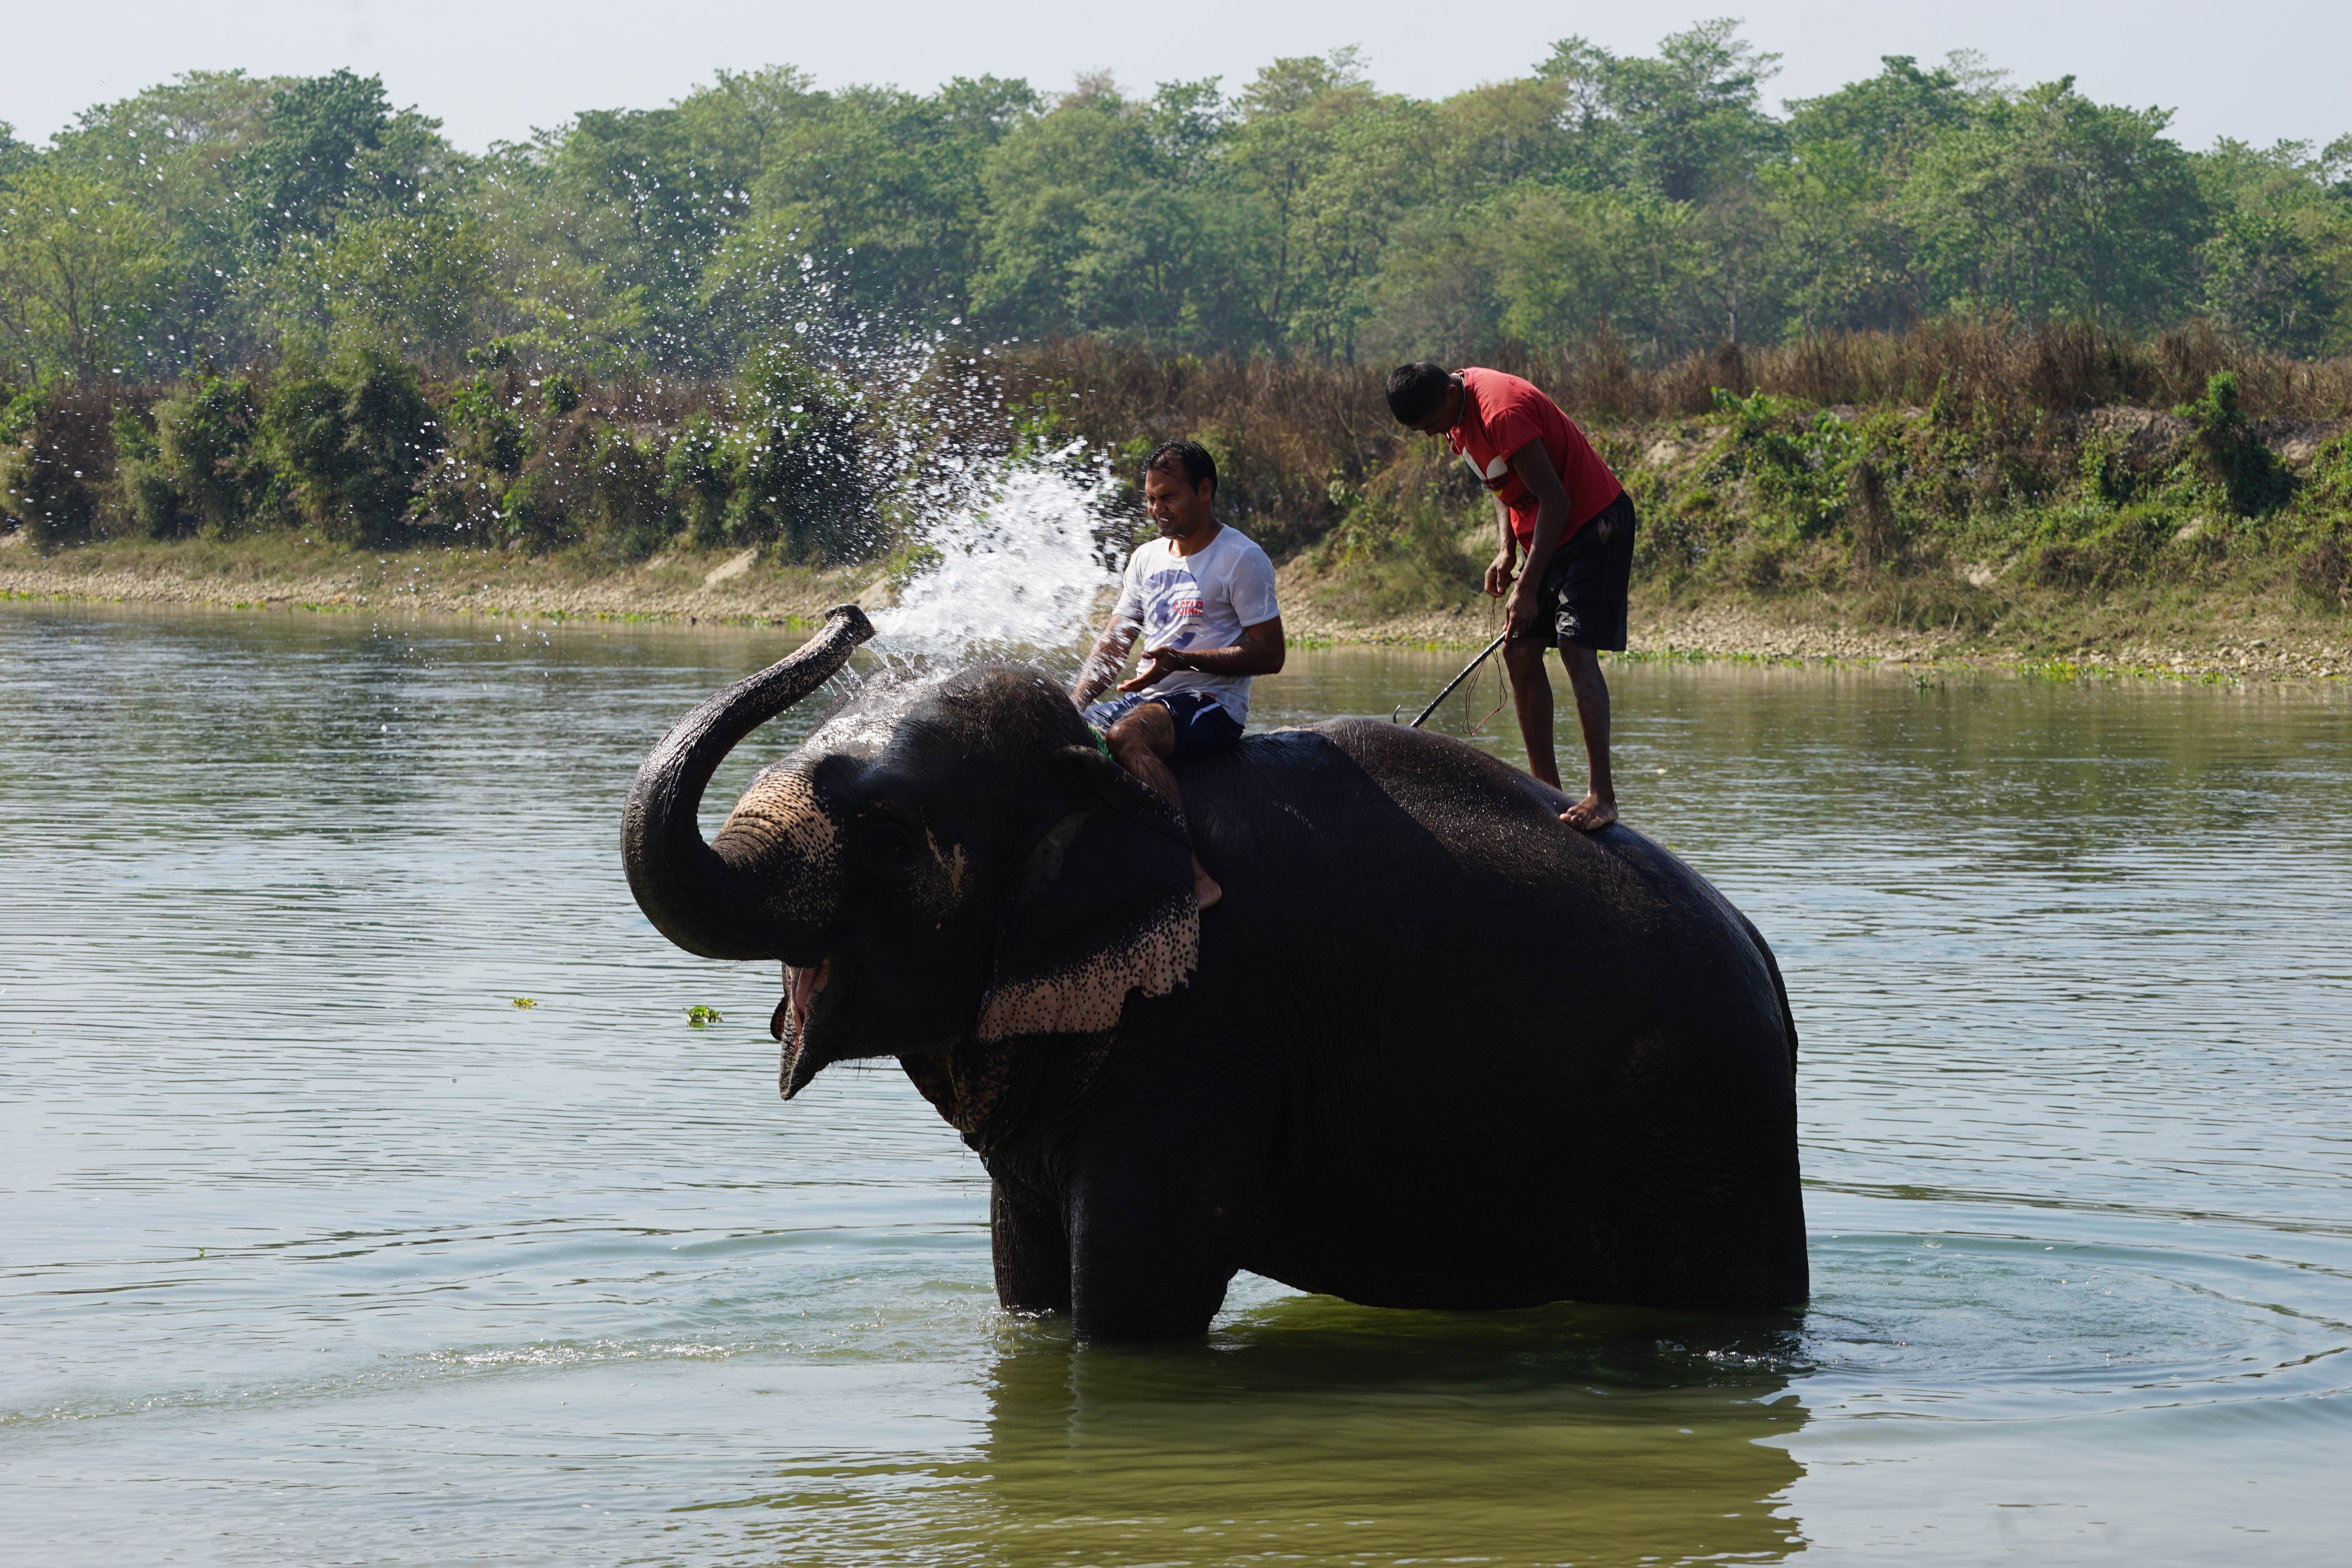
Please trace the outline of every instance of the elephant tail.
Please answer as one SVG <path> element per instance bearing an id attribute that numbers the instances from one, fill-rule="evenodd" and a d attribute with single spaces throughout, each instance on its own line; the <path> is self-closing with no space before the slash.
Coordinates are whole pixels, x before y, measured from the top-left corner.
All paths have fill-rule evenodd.
<path id="1" fill-rule="evenodd" d="M 1739 913 L 1740 921 L 1762 957 L 1774 986 L 1789 1050 L 1791 1077 L 1795 1076 L 1798 1065 L 1799 1037 L 1783 980 L 1771 948 L 1753 923 L 1744 913 Z"/>

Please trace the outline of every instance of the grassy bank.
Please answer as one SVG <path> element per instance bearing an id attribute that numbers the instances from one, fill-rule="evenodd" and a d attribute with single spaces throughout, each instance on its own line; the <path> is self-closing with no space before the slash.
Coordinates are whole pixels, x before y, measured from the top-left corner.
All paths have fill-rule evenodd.
<path id="1" fill-rule="evenodd" d="M 1172 357 L 1087 340 L 932 356 L 866 375 L 777 357 L 743 380 L 684 385 L 537 376 L 509 362 L 445 383 L 383 361 L 113 391 L 58 388 L 11 405 L 0 593 L 178 602 L 721 619 L 784 619 L 848 598 L 884 603 L 925 558 L 925 526 L 974 454 L 1083 448 L 1124 473 L 1150 441 L 1180 433 L 1206 440 L 1224 469 L 1223 513 L 1276 554 L 1292 632 L 1318 640 L 1477 644 L 1496 613 L 1475 589 L 1494 533 L 1485 498 L 1459 464 L 1387 418 L 1372 369 L 1289 361 Z M 2030 335 L 1947 326 L 1636 367 L 1605 340 L 1515 363 L 1575 412 L 1640 504 L 1634 637 L 1642 649 L 1783 657 L 1945 658 L 2304 676 L 2352 670 L 2352 366 L 2240 351 L 2202 331 L 2142 342 L 2076 328 Z M 1099 531 L 1108 552 L 1129 542 L 1139 520 L 1115 497 Z"/>
<path id="2" fill-rule="evenodd" d="M 297 613 L 472 615 L 495 618 L 657 620 L 686 624 L 807 625 L 835 603 L 889 604 L 897 584 L 868 567 L 809 567 L 744 551 L 682 547 L 637 563 L 616 563 L 589 550 L 535 554 L 425 545 L 383 552 L 263 536 L 224 541 L 110 542 L 46 553 L 0 534 L 0 600 L 170 605 Z M 1633 656 L 2015 665 L 2057 672 L 2303 679 L 2352 676 L 2352 629 L 2342 616 L 2311 614 L 2249 584 L 2140 588 L 2091 602 L 2059 590 L 1994 590 L 2006 611 L 1997 629 L 1918 625 L 1917 605 L 1888 604 L 1883 583 L 1758 595 L 1675 584 L 1652 574 L 1634 589 Z M 1286 626 L 1299 642 L 1476 647 L 1500 628 L 1496 605 L 1465 592 L 1418 594 L 1419 568 L 1385 575 L 1319 559 L 1301 551 L 1279 568 Z M 1475 565 L 1489 542 L 1484 530 L 1462 535 L 1456 554 Z"/>

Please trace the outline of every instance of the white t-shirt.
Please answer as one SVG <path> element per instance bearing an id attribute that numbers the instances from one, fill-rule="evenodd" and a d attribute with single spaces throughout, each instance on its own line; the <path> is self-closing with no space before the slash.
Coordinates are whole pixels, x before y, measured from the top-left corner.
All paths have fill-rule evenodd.
<path id="1" fill-rule="evenodd" d="M 1213 649 L 1238 646 L 1244 629 L 1277 617 L 1274 567 L 1261 547 L 1231 527 L 1223 525 L 1206 548 L 1188 556 L 1177 554 L 1171 541 L 1157 539 L 1138 547 L 1128 565 L 1114 622 L 1140 621 L 1143 629 L 1136 646 L 1139 653 L 1155 647 Z M 1146 689 L 1143 695 L 1200 690 L 1212 696 L 1236 722 L 1246 722 L 1251 678 L 1181 669 Z"/>

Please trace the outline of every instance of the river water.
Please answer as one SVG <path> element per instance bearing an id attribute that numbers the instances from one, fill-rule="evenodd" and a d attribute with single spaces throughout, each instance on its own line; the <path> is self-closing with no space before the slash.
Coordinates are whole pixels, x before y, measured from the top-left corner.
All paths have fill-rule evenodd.
<path id="1" fill-rule="evenodd" d="M 1612 670 L 1628 818 L 1705 870 L 1776 943 L 1802 1037 L 1802 1134 L 1816 1298 L 1788 1322 L 1563 1307 L 1485 1316 L 1375 1311 L 1242 1278 L 1204 1348 L 1073 1351 L 1064 1327 L 995 1311 L 979 1165 L 895 1069 L 834 1069 L 789 1107 L 774 1099 L 773 970 L 701 963 L 667 947 L 630 903 L 615 853 L 616 810 L 639 755 L 693 701 L 782 651 L 778 634 L 273 616 L 153 616 L 16 605 L 0 614 L 0 1561 L 50 1563 L 1510 1563 L 2334 1561 L 2352 1521 L 2352 693 L 2334 689 L 2118 683 L 1639 663 Z M 1306 651 L 1258 689 L 1257 723 L 1378 711 L 1433 690 L 1454 656 Z M 1458 733 L 1495 701 L 1491 683 L 1433 721 Z M 746 748 L 772 756 L 807 716 Z"/>

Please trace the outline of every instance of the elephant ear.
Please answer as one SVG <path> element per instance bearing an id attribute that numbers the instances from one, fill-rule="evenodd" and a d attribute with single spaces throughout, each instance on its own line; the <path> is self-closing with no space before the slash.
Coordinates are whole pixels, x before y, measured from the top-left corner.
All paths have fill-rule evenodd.
<path id="1" fill-rule="evenodd" d="M 977 1037 L 985 1043 L 1015 1036 L 1105 1033 L 1117 1026 L 1129 992 L 1165 996 L 1188 977 L 1199 960 L 1199 921 L 1183 820 L 1167 801 L 1094 748 L 1071 746 L 1055 754 L 1055 764 L 1081 774 L 1077 804 L 1042 835 L 1013 884 L 1003 915 L 991 983 L 982 1003 Z"/>

